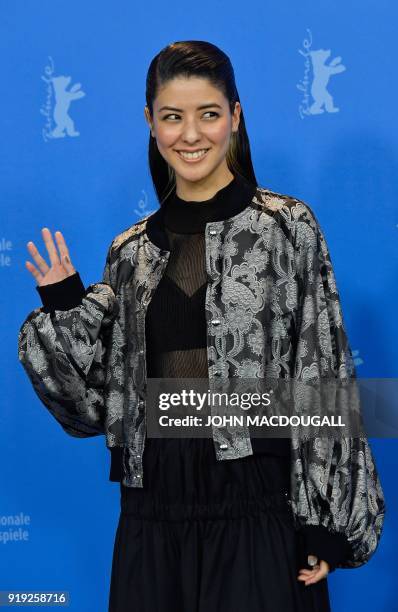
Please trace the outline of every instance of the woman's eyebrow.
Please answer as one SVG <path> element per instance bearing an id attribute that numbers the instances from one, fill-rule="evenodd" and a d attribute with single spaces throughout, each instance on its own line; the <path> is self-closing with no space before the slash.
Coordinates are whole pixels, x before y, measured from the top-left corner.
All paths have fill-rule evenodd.
<path id="1" fill-rule="evenodd" d="M 222 109 L 221 105 L 220 105 L 216 103 L 211 103 L 213 104 L 207 104 L 197 107 L 197 110 L 200 110 L 212 107 L 216 107 Z M 182 111 L 184 110 L 169 106 L 163 106 L 157 111 L 160 112 L 164 110 L 169 110 L 179 112 L 184 112 Z"/>

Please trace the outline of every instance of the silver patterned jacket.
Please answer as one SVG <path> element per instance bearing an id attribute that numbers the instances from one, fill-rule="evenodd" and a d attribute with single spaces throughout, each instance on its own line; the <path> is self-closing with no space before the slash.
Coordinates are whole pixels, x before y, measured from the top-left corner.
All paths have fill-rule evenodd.
<path id="1" fill-rule="evenodd" d="M 345 378 L 355 376 L 355 369 L 345 330 L 340 301 L 330 257 L 323 233 L 311 208 L 301 200 L 257 186 L 256 193 L 245 209 L 226 220 L 207 223 L 205 233 L 207 282 L 206 299 L 207 347 L 209 380 L 218 377 L 263 378 L 269 376 L 302 380 L 324 377 Z M 145 317 L 147 306 L 164 272 L 170 253 L 162 242 L 160 229 L 161 208 L 120 233 L 109 246 L 102 282 L 90 285 L 78 307 L 46 313 L 40 307 L 30 313 L 19 331 L 18 356 L 39 398 L 67 433 L 78 438 L 105 434 L 107 448 L 122 447 L 123 484 L 128 487 L 143 487 L 143 456 L 146 434 L 146 370 Z M 368 441 L 363 437 L 336 439 L 314 438 L 307 440 L 291 437 L 291 486 L 289 502 L 296 524 L 322 526 L 332 533 L 345 534 L 353 553 L 340 567 L 355 568 L 367 562 L 377 547 L 383 526 L 385 506 L 382 488 Z M 248 430 L 213 427 L 213 438 L 216 457 L 220 461 L 245 457 L 253 453 Z"/>

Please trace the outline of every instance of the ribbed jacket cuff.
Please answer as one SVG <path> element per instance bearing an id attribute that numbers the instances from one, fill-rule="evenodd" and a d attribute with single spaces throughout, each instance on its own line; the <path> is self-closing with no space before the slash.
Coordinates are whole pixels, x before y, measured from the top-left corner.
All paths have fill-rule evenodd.
<path id="1" fill-rule="evenodd" d="M 69 276 L 58 282 L 36 287 L 42 301 L 43 307 L 43 312 L 48 313 L 57 310 L 68 310 L 81 304 L 83 298 L 86 292 L 84 285 L 80 277 L 79 272 L 76 271 L 73 275 Z"/>
<path id="2" fill-rule="evenodd" d="M 306 525 L 301 528 L 304 538 L 306 560 L 309 554 L 317 556 L 319 560 L 324 560 L 329 564 L 330 572 L 334 570 L 338 564 L 344 561 L 351 556 L 351 546 L 345 534 L 332 532 L 322 525 L 317 526 L 311 525 Z"/>

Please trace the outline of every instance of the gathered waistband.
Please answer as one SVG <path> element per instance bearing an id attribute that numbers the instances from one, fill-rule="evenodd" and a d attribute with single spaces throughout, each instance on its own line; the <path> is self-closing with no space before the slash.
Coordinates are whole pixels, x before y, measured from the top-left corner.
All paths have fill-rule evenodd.
<path id="1" fill-rule="evenodd" d="M 164 503 L 152 498 L 145 498 L 139 499 L 130 495 L 131 490 L 121 485 L 121 514 L 143 519 L 175 521 L 188 520 L 205 520 L 235 518 L 257 515 L 264 512 L 277 511 L 286 514 L 290 514 L 291 510 L 287 491 L 280 491 L 268 494 L 266 496 L 244 499 L 225 500 L 218 503 L 195 503 L 191 504 L 179 503 Z"/>

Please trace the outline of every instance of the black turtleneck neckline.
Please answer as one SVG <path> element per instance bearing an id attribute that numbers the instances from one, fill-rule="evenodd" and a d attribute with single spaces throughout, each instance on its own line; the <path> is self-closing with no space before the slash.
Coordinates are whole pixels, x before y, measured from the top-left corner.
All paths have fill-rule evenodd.
<path id="1" fill-rule="evenodd" d="M 201 201 L 191 201 L 180 198 L 175 192 L 168 198 L 164 204 L 165 208 L 164 221 L 166 229 L 179 233 L 199 233 L 205 230 L 206 223 L 214 221 L 219 221 L 230 218 L 245 209 L 250 203 L 256 191 L 256 187 L 240 174 L 235 174 L 232 180 L 225 186 L 217 191 L 215 195 L 209 199 Z"/>

